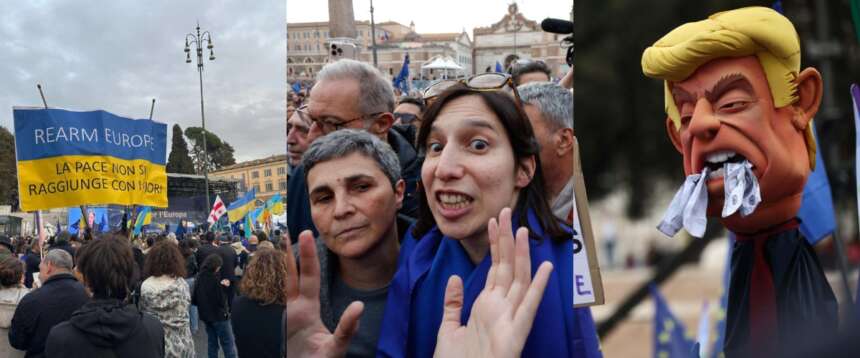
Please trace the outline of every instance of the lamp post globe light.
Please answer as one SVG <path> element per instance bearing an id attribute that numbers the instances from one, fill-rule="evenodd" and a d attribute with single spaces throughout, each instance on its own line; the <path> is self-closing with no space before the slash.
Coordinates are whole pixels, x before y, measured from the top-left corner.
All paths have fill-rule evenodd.
<path id="1" fill-rule="evenodd" d="M 202 76 L 204 64 L 203 57 L 203 46 L 205 41 L 206 47 L 210 52 L 209 60 L 214 62 L 215 58 L 213 48 L 213 43 L 209 31 L 201 32 L 199 21 L 196 28 L 196 33 L 189 33 L 186 35 L 184 52 L 186 53 L 186 63 L 191 63 L 190 51 L 191 51 L 190 45 L 196 46 L 197 69 L 199 74 L 201 119 L 203 132 L 202 134 L 203 140 L 203 170 L 205 182 L 205 193 L 207 206 L 206 211 L 211 210 L 211 201 L 209 193 L 208 166 L 208 155 L 206 139 L 207 135 L 205 123 Z"/>

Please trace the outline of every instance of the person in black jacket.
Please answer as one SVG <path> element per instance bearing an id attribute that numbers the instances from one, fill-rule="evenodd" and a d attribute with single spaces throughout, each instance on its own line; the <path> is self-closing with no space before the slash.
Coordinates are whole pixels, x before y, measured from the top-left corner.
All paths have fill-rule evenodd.
<path id="1" fill-rule="evenodd" d="M 236 277 L 235 270 L 238 261 L 238 257 L 235 251 L 231 245 L 231 242 L 228 235 L 223 240 L 216 238 L 216 243 L 218 246 L 216 251 L 222 260 L 222 263 L 220 271 L 220 277 L 229 281 L 229 285 L 225 289 L 226 294 L 228 309 L 232 306 L 233 299 L 235 291 L 234 288 L 238 281 Z"/>
<path id="2" fill-rule="evenodd" d="M 24 296 L 18 305 L 13 316 L 9 332 L 9 341 L 12 347 L 28 352 L 25 357 L 29 358 L 44 357 L 45 344 L 51 329 L 62 322 L 67 321 L 77 309 L 84 305 L 89 299 L 83 286 L 71 273 L 73 266 L 72 257 L 65 250 L 55 249 L 48 252 L 39 267 L 41 287 Z"/>
<path id="3" fill-rule="evenodd" d="M 71 236 L 67 231 L 63 231 L 55 236 L 54 244 L 49 248 L 54 249 L 60 249 L 64 250 L 71 255 L 72 259 L 74 260 L 76 253 L 75 247 L 71 245 L 70 240 Z"/>
<path id="4" fill-rule="evenodd" d="M 202 266 L 204 260 L 211 254 L 216 253 L 218 247 L 216 243 L 217 237 L 215 233 L 211 232 L 207 232 L 201 239 L 201 243 L 200 247 L 196 250 L 195 257 L 197 262 L 197 266 L 200 267 Z"/>
<path id="5" fill-rule="evenodd" d="M 286 302 L 286 295 L 283 288 L 286 287 L 286 253 L 272 249 L 262 249 L 257 251 L 251 260 L 240 284 L 241 295 L 237 297 L 233 304 L 232 315 L 232 325 L 235 335 L 236 346 L 240 358 L 256 357 L 265 358 L 278 358 L 284 349 L 283 345 L 284 339 L 282 320 Z"/>
<path id="6" fill-rule="evenodd" d="M 231 284 L 229 280 L 221 278 L 220 272 L 223 262 L 220 255 L 209 255 L 203 263 L 197 276 L 192 294 L 192 304 L 197 306 L 200 318 L 205 324 L 208 340 L 208 357 L 213 358 L 218 358 L 219 342 L 225 358 L 235 358 L 234 336 L 230 324 L 230 315 L 227 303 L 227 288 Z"/>
<path id="7" fill-rule="evenodd" d="M 76 311 L 68 321 L 62 323 L 51 329 L 45 348 L 46 356 L 53 358 L 98 358 L 102 357 L 109 358 L 117 357 L 130 358 L 143 357 L 147 358 L 164 357 L 165 353 L 164 331 L 160 322 L 157 318 L 138 310 L 136 306 L 126 303 L 135 270 L 135 264 L 131 248 L 126 238 L 116 235 L 92 240 L 79 249 L 77 261 L 77 270 L 81 275 L 86 286 L 92 294 L 92 300 Z"/>
<path id="8" fill-rule="evenodd" d="M 28 249 L 26 253 L 24 261 L 25 265 L 25 272 L 24 283 L 25 287 L 29 288 L 33 288 L 34 274 L 40 272 L 41 256 L 41 252 L 40 245 L 38 240 L 34 240 Z"/>

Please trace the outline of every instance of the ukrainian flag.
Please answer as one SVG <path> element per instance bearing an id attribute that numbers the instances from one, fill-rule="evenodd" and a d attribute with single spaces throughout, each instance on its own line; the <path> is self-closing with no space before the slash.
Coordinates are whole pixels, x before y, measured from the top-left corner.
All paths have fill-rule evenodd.
<path id="1" fill-rule="evenodd" d="M 245 216 L 244 231 L 245 237 L 249 239 L 252 234 L 253 230 L 253 224 L 252 219 L 253 213 L 249 213 Z"/>
<path id="2" fill-rule="evenodd" d="M 280 193 L 277 193 L 271 198 L 267 201 L 266 206 L 273 215 L 279 215 L 285 212 L 284 205 Z"/>
<path id="3" fill-rule="evenodd" d="M 254 187 L 249 191 L 245 195 L 229 205 L 227 209 L 228 213 L 228 218 L 230 222 L 236 222 L 240 220 L 248 214 L 255 207 L 256 191 Z"/>
<path id="4" fill-rule="evenodd" d="M 145 205 L 139 212 L 135 221 L 133 232 L 133 235 L 136 236 L 140 234 L 143 226 L 151 223 L 152 218 L 151 207 Z"/>

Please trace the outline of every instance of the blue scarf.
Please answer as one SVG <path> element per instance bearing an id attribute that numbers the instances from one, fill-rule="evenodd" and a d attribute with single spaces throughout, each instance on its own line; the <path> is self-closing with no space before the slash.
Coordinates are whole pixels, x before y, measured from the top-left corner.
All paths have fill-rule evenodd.
<path id="1" fill-rule="evenodd" d="M 377 357 L 432 357 L 440 324 L 443 314 L 445 289 L 450 276 L 455 274 L 461 277 L 464 283 L 464 304 L 461 315 L 462 324 L 468 322 L 472 306 L 484 286 L 491 261 L 489 254 L 476 266 L 458 241 L 446 237 L 435 227 L 418 240 L 413 237 L 410 230 L 401 247 L 397 273 L 391 283 L 379 339 Z M 551 261 L 554 266 L 530 333 L 523 350 L 522 357 L 601 357 L 598 340 L 590 310 L 586 308 L 573 309 L 573 252 L 572 239 L 558 243 L 545 236 L 534 213 L 529 212 L 528 222 L 531 234 L 543 240 L 530 240 L 531 269 L 533 276 L 542 261 Z"/>

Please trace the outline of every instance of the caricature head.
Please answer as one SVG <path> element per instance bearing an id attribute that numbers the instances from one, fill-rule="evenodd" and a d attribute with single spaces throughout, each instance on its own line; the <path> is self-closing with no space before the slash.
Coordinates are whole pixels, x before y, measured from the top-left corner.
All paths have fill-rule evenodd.
<path id="1" fill-rule="evenodd" d="M 791 219 L 799 209 L 803 188 L 810 169 L 814 168 L 816 147 L 812 132 L 812 120 L 818 109 L 822 93 L 822 81 L 819 73 L 813 68 L 800 69 L 800 49 L 798 36 L 789 20 L 775 11 L 765 7 L 750 7 L 714 14 L 705 20 L 682 25 L 663 37 L 643 52 L 642 65 L 645 76 L 664 80 L 667 133 L 682 156 L 686 175 L 701 172 L 706 165 L 716 169 L 725 161 L 749 160 L 760 185 L 762 201 L 753 214 L 743 218 L 737 213 L 721 220 L 730 230 L 743 233 L 754 232 Z M 721 177 L 708 179 L 709 216 L 718 216 L 723 205 L 723 181 Z"/>

